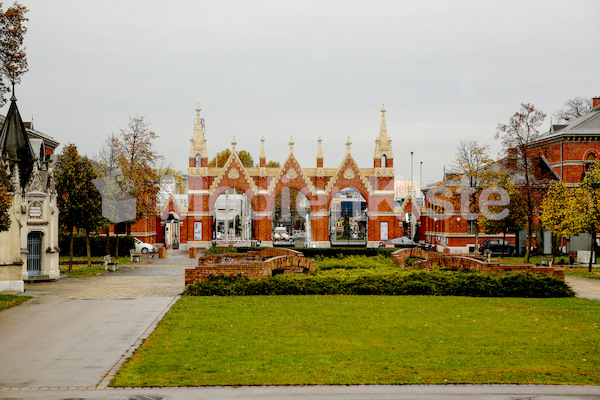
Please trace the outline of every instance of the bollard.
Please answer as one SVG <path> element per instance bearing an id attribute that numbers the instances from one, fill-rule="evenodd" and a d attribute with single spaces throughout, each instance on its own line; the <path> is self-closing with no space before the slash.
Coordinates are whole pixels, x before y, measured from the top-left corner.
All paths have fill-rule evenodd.
<path id="1" fill-rule="evenodd" d="M 189 258 L 196 258 L 197 252 L 197 248 L 195 247 L 190 247 L 189 250 Z"/>
<path id="2" fill-rule="evenodd" d="M 158 251 L 158 257 L 161 258 L 165 258 L 166 254 L 166 250 L 165 247 L 160 247 Z"/>

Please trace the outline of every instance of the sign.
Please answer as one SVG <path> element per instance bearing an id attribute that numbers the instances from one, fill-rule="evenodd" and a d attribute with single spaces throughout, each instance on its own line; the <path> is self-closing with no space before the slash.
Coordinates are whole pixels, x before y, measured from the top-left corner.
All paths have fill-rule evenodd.
<path id="1" fill-rule="evenodd" d="M 380 240 L 385 241 L 389 240 L 388 239 L 388 222 L 381 222 L 380 225 Z"/>
<path id="2" fill-rule="evenodd" d="M 202 222 L 194 222 L 194 240 L 202 240 Z"/>

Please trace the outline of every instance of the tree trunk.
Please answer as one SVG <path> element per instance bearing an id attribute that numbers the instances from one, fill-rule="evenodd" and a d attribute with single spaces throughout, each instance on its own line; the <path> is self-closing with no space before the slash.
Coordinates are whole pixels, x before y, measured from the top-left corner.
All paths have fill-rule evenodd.
<path id="1" fill-rule="evenodd" d="M 501 258 L 504 258 L 505 242 L 506 236 L 506 232 L 504 229 L 503 234 L 503 242 L 501 248 Z"/>
<path id="2" fill-rule="evenodd" d="M 115 225 L 115 229 L 116 245 L 115 254 L 115 258 L 118 258 L 119 256 L 119 241 L 118 230 L 117 232 L 116 227 Z"/>
<path id="3" fill-rule="evenodd" d="M 110 225 L 107 226 L 106 237 L 106 242 L 105 255 L 110 255 Z"/>
<path id="4" fill-rule="evenodd" d="M 86 229 L 86 244 L 87 262 L 87 267 L 91 267 L 91 249 L 90 242 L 89 231 L 90 230 Z"/>
<path id="5" fill-rule="evenodd" d="M 71 227 L 70 230 L 70 251 L 69 268 L 69 272 L 71 272 L 73 267 L 73 258 L 74 246 L 73 231 L 73 227 Z"/>
<path id="6" fill-rule="evenodd" d="M 592 273 L 592 264 L 593 264 L 595 260 L 595 256 L 594 252 L 596 245 L 596 230 L 595 227 L 592 231 L 591 238 L 592 236 L 590 250 L 591 250 L 590 255 L 589 265 L 588 268 L 588 272 Z"/>
<path id="7" fill-rule="evenodd" d="M 474 220 L 473 222 L 475 233 L 475 255 L 479 255 L 478 243 L 479 235 L 479 231 L 478 220 Z"/>
<path id="8" fill-rule="evenodd" d="M 527 244 L 524 259 L 524 263 L 529 263 L 530 255 L 530 250 L 532 243 L 532 222 L 531 217 L 527 216 Z"/>

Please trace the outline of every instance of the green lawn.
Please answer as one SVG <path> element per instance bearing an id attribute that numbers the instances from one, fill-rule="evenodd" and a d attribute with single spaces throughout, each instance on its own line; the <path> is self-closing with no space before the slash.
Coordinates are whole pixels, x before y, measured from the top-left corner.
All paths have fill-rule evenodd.
<path id="1" fill-rule="evenodd" d="M 83 277 L 96 275 L 105 271 L 104 262 L 104 257 L 91 257 L 92 264 L 89 268 L 86 264 L 73 264 L 73 269 L 69 273 L 69 256 L 60 256 L 60 264 L 59 268 L 62 275 L 68 275 L 71 277 Z M 129 263 L 131 259 L 130 257 L 119 257 L 118 261 L 120 265 Z M 74 257 L 73 260 L 80 262 L 87 262 L 87 257 Z"/>
<path id="2" fill-rule="evenodd" d="M 154 332 L 111 382 L 115 386 L 291 385 L 322 384 L 507 383 L 564 384 L 600 384 L 600 303 L 583 299 L 531 299 L 406 296 L 252 296 L 248 297 L 184 297 L 167 313 Z"/>
<path id="3" fill-rule="evenodd" d="M 588 267 L 577 266 L 579 267 L 564 267 L 565 275 L 595 279 L 600 279 L 600 268 L 596 267 L 592 267 L 592 273 L 588 272 Z"/>
<path id="4" fill-rule="evenodd" d="M 4 310 L 11 307 L 18 305 L 30 299 L 32 297 L 28 296 L 20 296 L 0 294 L 0 311 Z"/>

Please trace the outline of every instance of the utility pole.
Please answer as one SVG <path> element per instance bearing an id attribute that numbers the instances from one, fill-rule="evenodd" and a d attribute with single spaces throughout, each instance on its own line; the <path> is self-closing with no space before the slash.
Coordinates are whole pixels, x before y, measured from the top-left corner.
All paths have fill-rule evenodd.
<path id="1" fill-rule="evenodd" d="M 411 171 L 409 189 L 409 193 L 412 199 L 413 189 L 413 158 L 414 152 L 412 151 L 410 152 L 411 156 Z"/>

